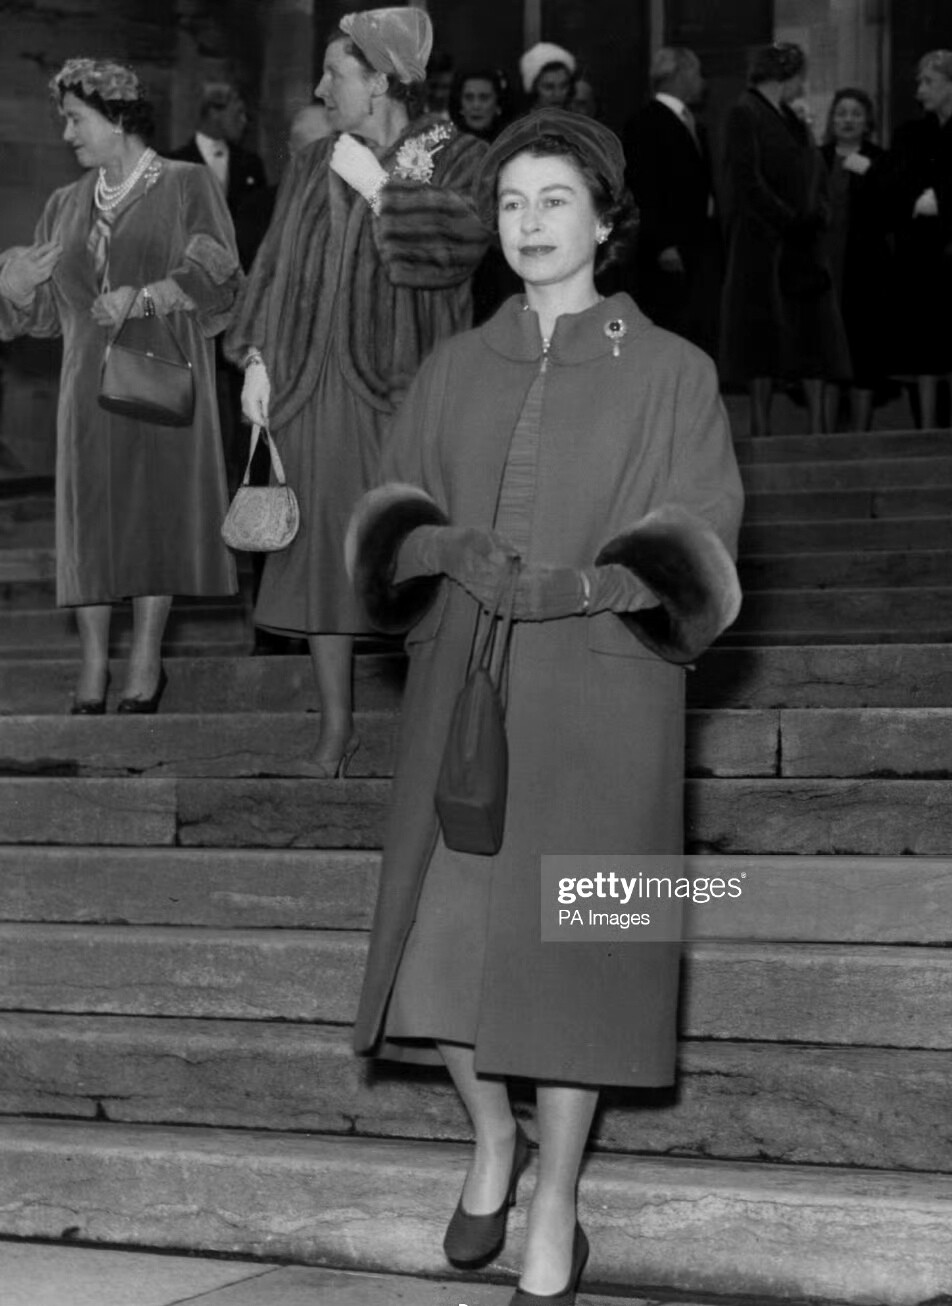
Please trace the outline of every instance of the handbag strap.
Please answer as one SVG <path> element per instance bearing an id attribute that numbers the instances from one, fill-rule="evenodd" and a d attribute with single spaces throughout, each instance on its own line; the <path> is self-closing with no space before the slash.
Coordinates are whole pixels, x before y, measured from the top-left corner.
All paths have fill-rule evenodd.
<path id="1" fill-rule="evenodd" d="M 259 439 L 263 441 L 268 450 L 275 476 L 279 487 L 286 487 L 286 476 L 278 450 L 271 436 L 268 427 L 257 424 L 253 424 L 252 429 L 249 454 L 241 486 L 248 486 L 250 482 L 250 475 L 252 463 Z"/>
<path id="2" fill-rule="evenodd" d="M 502 674 L 511 635 L 517 584 L 521 566 L 519 559 L 511 559 L 509 569 L 500 582 L 485 624 L 481 637 L 474 641 L 469 670 L 480 668 L 486 670 L 497 689 L 501 688 Z"/>
<path id="3" fill-rule="evenodd" d="M 181 362 L 191 369 L 191 363 L 166 316 L 156 313 L 150 320 L 160 324 L 169 336 Z M 104 353 L 106 357 L 117 340 L 128 320 L 137 297 L 135 293 L 131 298 L 107 341 Z"/>

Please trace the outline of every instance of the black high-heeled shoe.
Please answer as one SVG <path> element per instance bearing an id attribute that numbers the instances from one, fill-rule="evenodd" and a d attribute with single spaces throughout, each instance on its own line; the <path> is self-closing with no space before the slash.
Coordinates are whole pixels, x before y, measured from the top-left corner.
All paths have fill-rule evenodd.
<path id="1" fill-rule="evenodd" d="M 517 1124 L 509 1183 L 506 1198 L 496 1211 L 483 1215 L 474 1215 L 465 1211 L 461 1197 L 448 1225 L 443 1244 L 444 1252 L 450 1264 L 463 1269 L 478 1269 L 488 1264 L 504 1246 L 509 1209 L 515 1204 L 518 1181 L 529 1160 L 529 1141 L 521 1127 Z"/>
<path id="2" fill-rule="evenodd" d="M 535 1294 L 517 1287 L 509 1302 L 509 1306 L 575 1306 L 580 1279 L 589 1255 L 589 1245 L 588 1240 L 580 1224 L 576 1223 L 573 1240 L 572 1262 L 568 1282 L 561 1291 L 555 1294 Z"/>
<path id="3" fill-rule="evenodd" d="M 119 700 L 115 711 L 120 714 L 153 714 L 157 712 L 159 704 L 168 682 L 164 666 L 160 666 L 159 675 L 156 688 L 152 695 L 148 698 L 136 697 L 124 697 Z"/>
<path id="4" fill-rule="evenodd" d="M 105 677 L 102 697 L 97 699 L 75 699 L 70 709 L 70 715 L 104 715 L 106 708 L 106 701 L 111 678 L 110 674 L 107 670 Z"/>

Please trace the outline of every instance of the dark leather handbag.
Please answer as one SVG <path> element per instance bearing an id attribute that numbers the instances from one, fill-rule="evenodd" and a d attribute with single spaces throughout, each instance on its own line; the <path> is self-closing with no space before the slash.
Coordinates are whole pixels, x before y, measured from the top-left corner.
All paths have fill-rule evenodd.
<path id="1" fill-rule="evenodd" d="M 491 856 L 498 852 L 502 844 L 505 825 L 508 784 L 508 746 L 505 725 L 505 705 L 509 648 L 518 569 L 515 565 L 499 591 L 480 638 L 478 626 L 468 675 L 454 708 L 435 793 L 435 804 L 446 846 L 454 851 Z"/>
<path id="2" fill-rule="evenodd" d="M 99 391 L 99 405 L 105 410 L 151 424 L 179 427 L 190 426 L 194 418 L 195 396 L 192 365 L 182 348 L 171 326 L 163 315 L 130 320 L 128 316 L 131 302 L 106 346 L 103 359 Z"/>

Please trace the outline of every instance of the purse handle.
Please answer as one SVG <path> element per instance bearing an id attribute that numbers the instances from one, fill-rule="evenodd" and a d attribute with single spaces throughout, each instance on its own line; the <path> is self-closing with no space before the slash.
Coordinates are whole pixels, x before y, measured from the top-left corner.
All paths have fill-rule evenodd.
<path id="1" fill-rule="evenodd" d="M 286 476 L 278 450 L 270 434 L 269 428 L 256 423 L 252 427 L 251 439 L 248 458 L 243 478 L 241 483 L 243 487 L 248 486 L 250 482 L 251 466 L 259 440 L 263 440 L 267 448 L 278 486 L 282 488 L 286 487 Z"/>
<path id="2" fill-rule="evenodd" d="M 160 323 L 170 338 L 178 355 L 180 361 L 191 369 L 192 365 L 190 360 L 181 345 L 176 335 L 167 319 L 167 315 L 161 315 L 157 313 L 151 319 L 142 320 L 153 320 Z M 105 347 L 104 356 L 107 358 L 112 347 L 116 343 L 121 332 L 127 323 L 132 309 L 138 296 L 138 292 L 133 295 L 108 340 Z"/>
<path id="3" fill-rule="evenodd" d="M 500 582 L 481 637 L 474 645 L 470 660 L 470 669 L 484 669 L 501 695 L 513 622 L 516 591 L 521 565 L 520 558 L 511 558 L 507 572 Z"/>

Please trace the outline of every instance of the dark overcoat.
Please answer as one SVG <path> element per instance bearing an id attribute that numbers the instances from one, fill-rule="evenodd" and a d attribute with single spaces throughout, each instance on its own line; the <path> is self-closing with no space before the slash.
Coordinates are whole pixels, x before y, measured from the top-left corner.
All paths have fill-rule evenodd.
<path id="1" fill-rule="evenodd" d="M 706 133 L 699 123 L 693 133 L 666 104 L 655 98 L 628 123 L 623 139 L 627 165 L 626 176 L 640 215 L 633 268 L 633 293 L 640 307 L 660 325 L 681 334 L 714 355 L 717 349 L 717 324 L 723 265 L 719 223 L 715 211 L 711 161 Z M 665 272 L 658 265 L 658 255 L 672 246 L 680 253 L 685 272 Z"/>
<path id="2" fill-rule="evenodd" d="M 952 374 L 952 336 L 948 324 L 948 307 L 952 293 L 952 118 L 943 124 L 932 114 L 901 125 L 895 132 L 890 153 L 887 185 L 896 252 L 896 346 L 893 362 L 895 373 L 905 376 Z M 916 200 L 927 189 L 934 190 L 939 211 L 935 216 L 914 215 Z"/>
<path id="3" fill-rule="evenodd" d="M 827 171 L 807 126 L 786 105 L 777 110 L 764 95 L 751 88 L 732 106 L 725 126 L 724 181 L 727 257 L 721 316 L 720 368 L 723 381 L 742 384 L 756 378 L 849 380 L 850 362 L 845 333 L 836 301 L 824 238 L 830 215 Z"/>
<path id="4" fill-rule="evenodd" d="M 678 945 L 540 942 L 540 856 L 545 853 L 680 853 L 682 846 L 683 668 L 666 657 L 691 658 L 736 614 L 739 598 L 731 557 L 743 498 L 713 365 L 699 349 L 651 324 L 626 295 L 618 295 L 583 313 L 559 318 L 551 343 L 544 387 L 537 486 L 527 562 L 581 567 L 608 560 L 626 562 L 675 605 L 619 617 L 613 612 L 517 625 L 512 648 L 507 726 L 510 749 L 509 801 L 504 844 L 491 863 L 492 893 L 476 1052 L 478 1071 L 584 1083 L 655 1084 L 669 1082 L 673 1072 Z M 489 528 L 512 434 L 542 358 L 538 320 L 513 297 L 488 323 L 443 345 L 424 365 L 394 423 L 384 455 L 384 486 L 370 494 L 355 514 L 349 541 L 358 584 L 378 625 L 409 630 L 410 667 L 380 890 L 355 1036 L 357 1050 L 420 1060 L 419 1053 L 380 1043 L 385 1011 L 437 832 L 433 795 L 453 704 L 463 682 L 477 613 L 475 601 L 453 582 L 427 576 L 392 585 L 396 556 L 405 533 L 425 521 Z M 636 559 L 639 522 L 660 551 L 674 550 L 652 573 L 651 544 Z M 616 357 L 606 328 L 615 319 L 626 330 Z M 673 598 L 676 571 L 691 595 Z"/>

